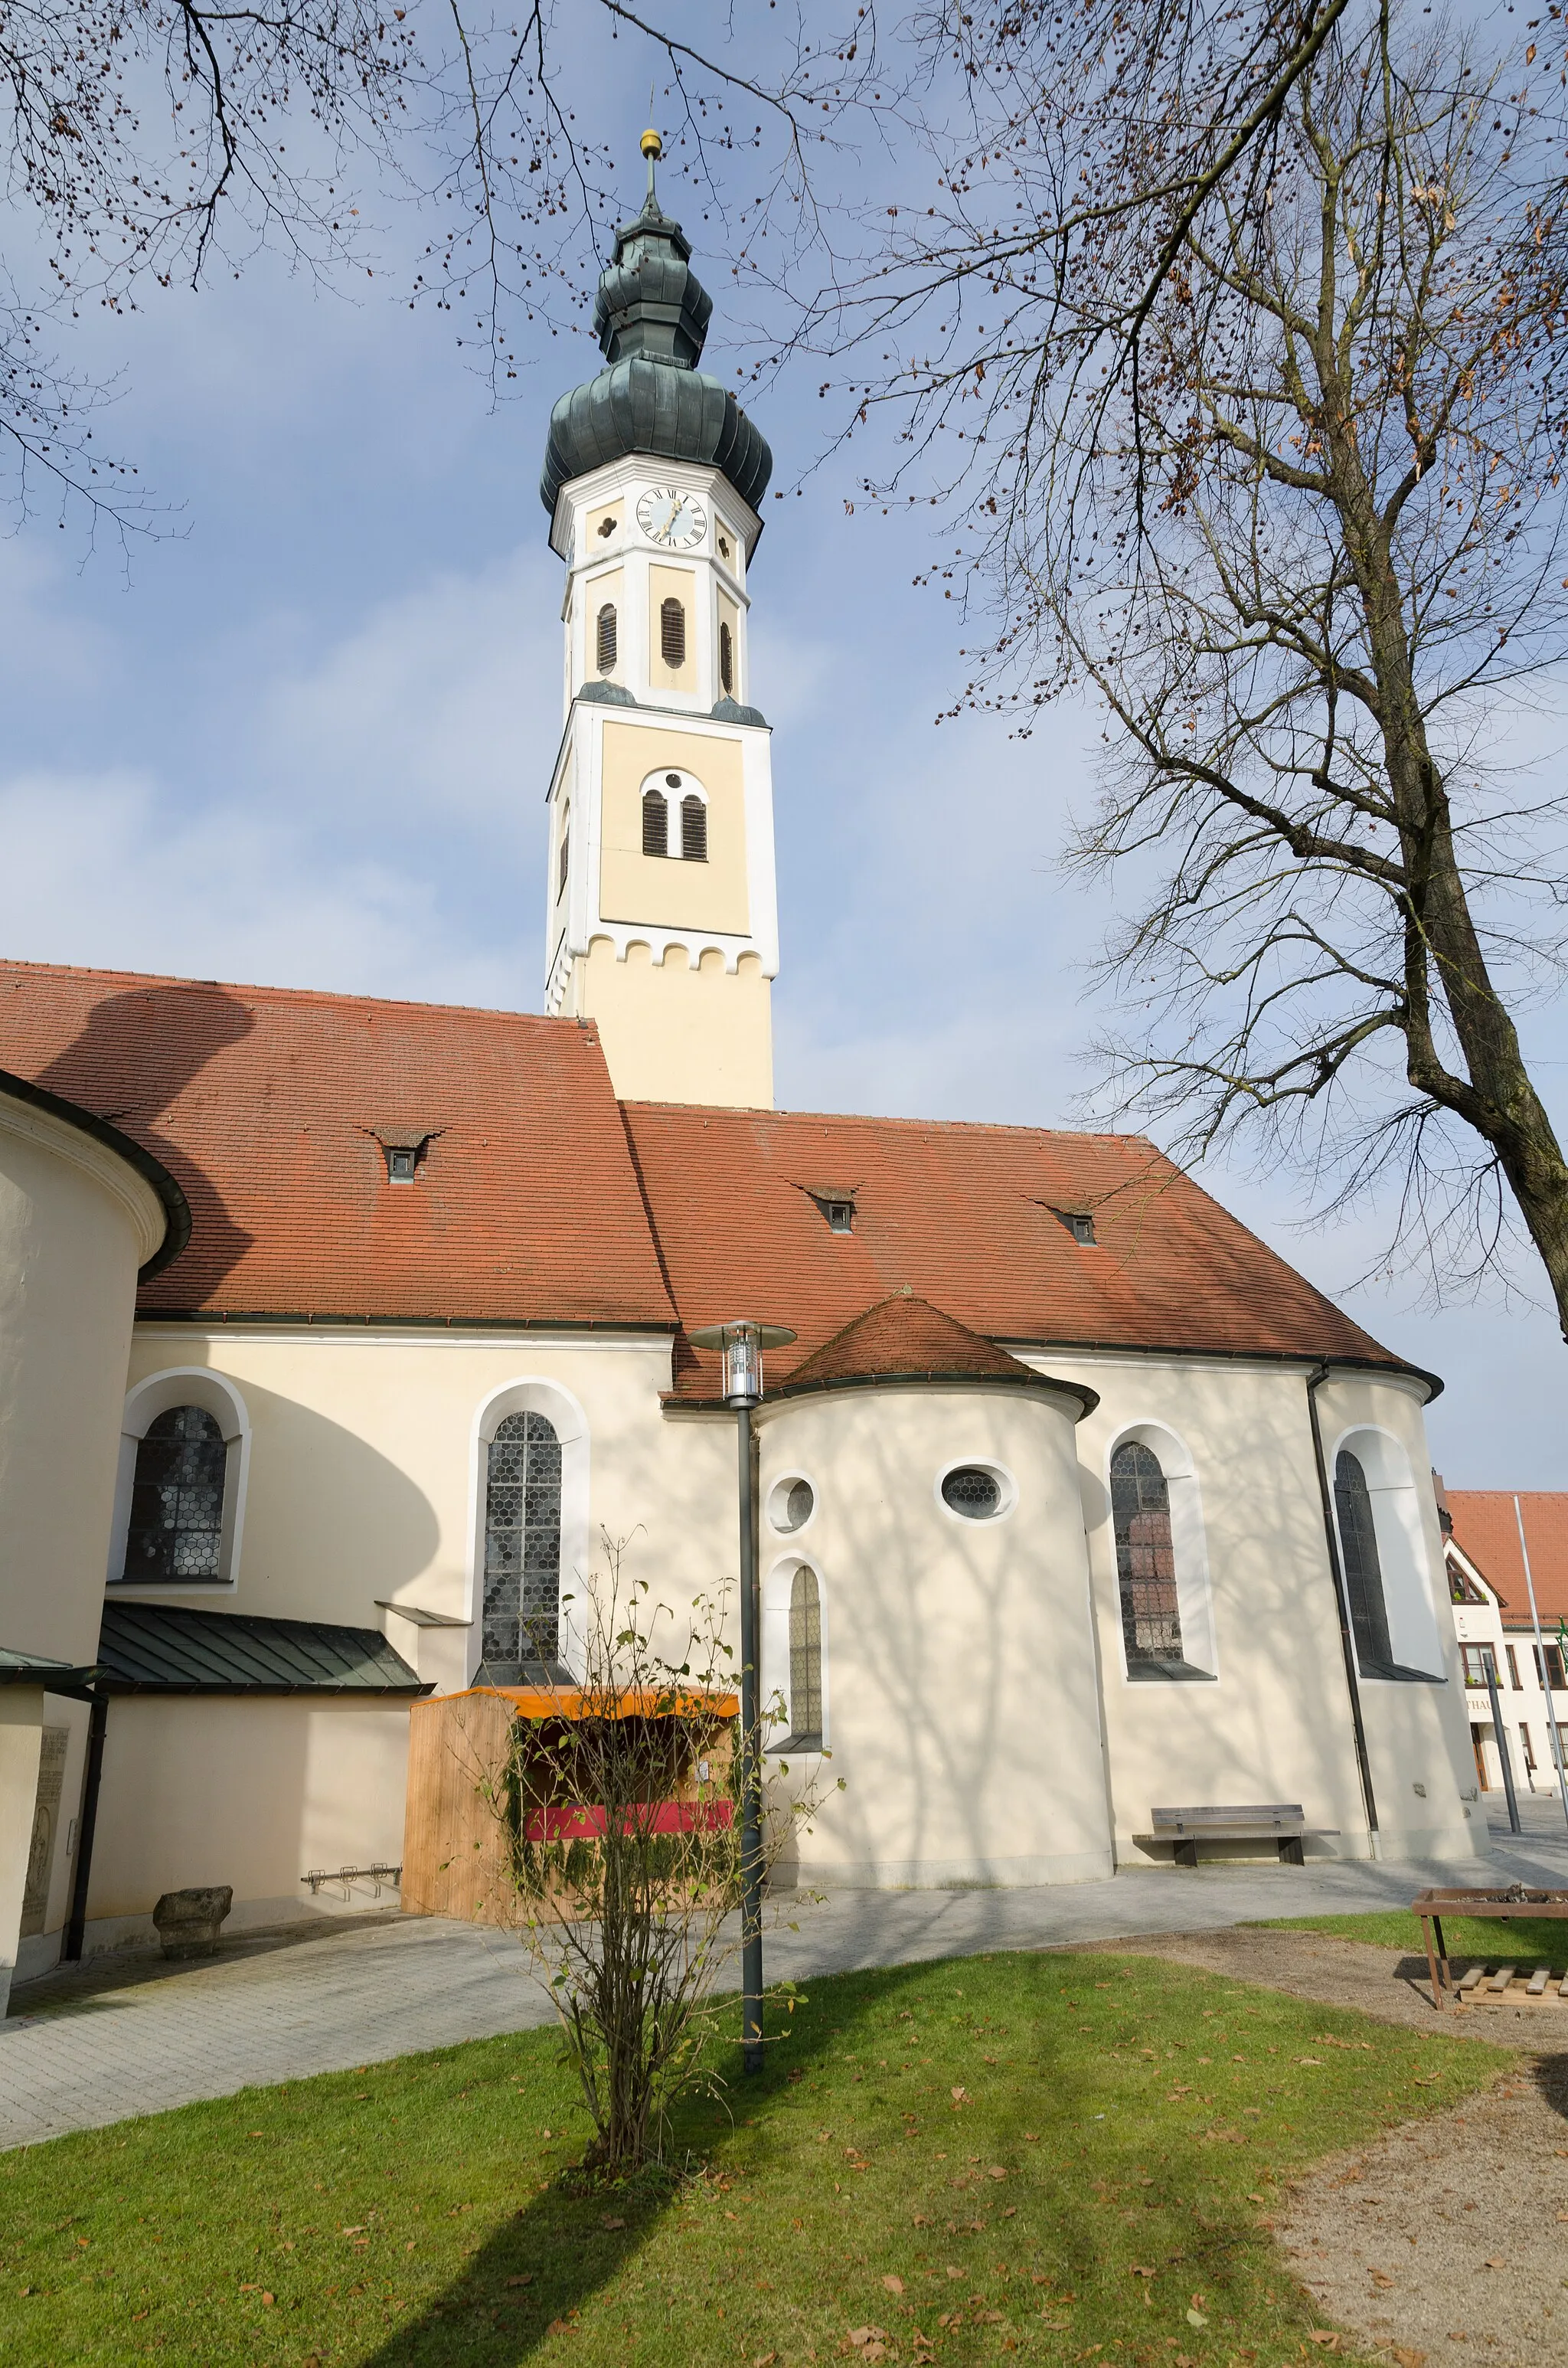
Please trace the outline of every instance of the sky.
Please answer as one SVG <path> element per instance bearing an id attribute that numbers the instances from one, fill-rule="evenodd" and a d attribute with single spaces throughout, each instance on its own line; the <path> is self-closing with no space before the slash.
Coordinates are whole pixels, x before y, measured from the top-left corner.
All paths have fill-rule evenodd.
<path id="1" fill-rule="evenodd" d="M 85 330 L 95 368 L 121 373 L 98 438 L 131 453 L 167 513 L 167 540 L 95 547 L 44 511 L 1 544 L 0 946 L 11 957 L 533 1009 L 542 1001 L 545 787 L 560 731 L 559 574 L 536 488 L 551 402 L 598 364 L 588 340 L 540 331 L 507 403 L 496 409 L 438 314 L 411 313 L 396 290 L 322 291 L 264 256 L 239 281 L 153 293 L 139 313 Z M 824 423 L 815 374 L 802 370 L 751 405 L 775 450 L 778 487 L 752 575 L 752 693 L 773 724 L 783 962 L 774 1002 L 780 1106 L 1050 1125 L 1071 1123 L 1095 1022 L 1083 975 L 1110 907 L 1063 882 L 1055 867 L 1066 812 L 1086 793 L 1096 722 L 1067 708 L 1026 743 L 994 721 L 934 722 L 962 677 L 955 608 L 911 581 L 932 556 L 926 523 L 846 508 L 851 472 L 817 461 Z M 1356 1285 L 1382 1240 L 1377 1219 L 1303 1227 L 1301 1183 L 1217 1169 L 1199 1179 L 1378 1337 L 1449 1384 L 1428 1416 L 1435 1461 L 1451 1486 L 1568 1487 L 1562 1341 L 1544 1303 L 1430 1307 L 1413 1275 Z M 641 201 L 640 108 L 623 106 L 604 136 L 624 138 L 626 211 Z M 731 376 L 721 275 L 708 364 Z M 1551 1018 L 1534 1039 L 1549 1058 L 1568 1053 Z"/>

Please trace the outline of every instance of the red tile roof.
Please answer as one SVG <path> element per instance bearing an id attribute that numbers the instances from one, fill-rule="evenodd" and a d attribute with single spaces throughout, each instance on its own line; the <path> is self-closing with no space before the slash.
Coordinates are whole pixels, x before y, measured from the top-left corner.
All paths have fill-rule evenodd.
<path id="1" fill-rule="evenodd" d="M 1504 1600 L 1507 1625 L 1529 1624 L 1529 1603 L 1512 1492 L 1446 1489 L 1446 1500 L 1452 1517 L 1454 1540 Z M 1519 1496 L 1537 1604 L 1543 1624 L 1554 1628 L 1559 1618 L 1568 1618 L 1568 1492 L 1520 1491 Z"/>
<path id="2" fill-rule="evenodd" d="M 991 1379 L 1020 1383 L 1033 1383 L 1038 1378 L 1028 1366 L 918 1297 L 903 1291 L 864 1312 L 791 1369 L 782 1390 L 803 1391 L 860 1381 Z"/>
<path id="3" fill-rule="evenodd" d="M 11 962 L 0 962 L 0 1064 L 108 1119 L 167 1166 L 191 1203 L 190 1247 L 142 1291 L 141 1312 L 668 1326 L 671 1311 L 596 1031 L 578 1023 L 511 1014 Z M 390 1185 L 381 1144 L 429 1137 L 429 1151 L 413 1185 Z"/>
<path id="4" fill-rule="evenodd" d="M 743 1315 L 793 1326 L 801 1344 L 768 1360 L 769 1378 L 782 1380 L 862 1312 L 904 1285 L 987 1339 L 1400 1363 L 1141 1138 L 997 1127 L 628 1103 L 623 1111 L 674 1299 L 688 1329 Z M 716 1387 L 717 1358 L 680 1344 L 676 1384 L 681 1395 L 708 1395 Z M 1054 1210 L 1093 1212 L 1098 1246 L 1078 1245 Z M 853 1198 L 853 1232 L 832 1233 L 816 1200 Z"/>

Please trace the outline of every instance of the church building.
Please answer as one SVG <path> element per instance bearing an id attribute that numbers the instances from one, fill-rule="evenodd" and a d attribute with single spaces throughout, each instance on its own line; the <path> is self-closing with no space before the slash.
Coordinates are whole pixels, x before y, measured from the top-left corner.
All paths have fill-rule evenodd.
<path id="1" fill-rule="evenodd" d="M 411 1705 L 426 1695 L 574 1668 L 573 1599 L 621 1537 L 630 1572 L 682 1610 L 738 1569 L 733 1428 L 702 1330 L 740 1316 L 790 1328 L 758 1409 L 760 1680 L 791 1764 L 843 1778 L 798 1844 L 800 1880 L 856 1887 L 1069 1883 L 1172 1860 L 1162 1807 L 1293 1806 L 1308 1855 L 1464 1858 L 1485 1842 L 1422 1410 L 1440 1384 L 1373 1340 L 1151 1146 L 1135 1137 L 776 1110 L 769 1002 L 779 962 L 767 689 L 751 671 L 749 621 L 770 451 L 702 357 L 711 307 L 650 171 L 648 202 L 618 233 L 595 313 L 606 367 L 554 406 L 541 489 L 563 575 L 563 734 L 549 778 L 544 1007 L 538 1016 L 0 961 L 0 1988 L 85 1951 L 146 1944 L 160 1894 L 232 1884 L 233 1927 L 396 1903 Z"/>

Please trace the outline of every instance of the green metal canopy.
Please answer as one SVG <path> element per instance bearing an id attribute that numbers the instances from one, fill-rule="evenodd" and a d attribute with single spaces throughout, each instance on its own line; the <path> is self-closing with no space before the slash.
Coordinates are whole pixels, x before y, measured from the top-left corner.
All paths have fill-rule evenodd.
<path id="1" fill-rule="evenodd" d="M 206 1693 L 375 1692 L 416 1695 L 431 1691 L 377 1629 L 231 1613 L 199 1608 L 112 1601 L 106 1604 L 98 1650 L 97 1684 L 100 1691 Z"/>

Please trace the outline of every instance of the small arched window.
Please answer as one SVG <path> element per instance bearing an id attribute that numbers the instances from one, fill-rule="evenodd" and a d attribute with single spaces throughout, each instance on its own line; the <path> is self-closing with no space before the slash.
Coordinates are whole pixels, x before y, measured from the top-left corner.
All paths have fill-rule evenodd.
<path id="1" fill-rule="evenodd" d="M 672 670 L 677 671 L 685 666 L 687 643 L 686 611 L 683 604 L 678 598 L 669 598 L 662 601 L 660 612 L 660 647 L 664 664 Z"/>
<path id="2" fill-rule="evenodd" d="M 613 672 L 617 663 L 618 644 L 617 612 L 614 605 L 607 603 L 599 609 L 597 620 L 597 666 L 600 676 L 608 676 Z"/>
<path id="3" fill-rule="evenodd" d="M 1367 1475 L 1359 1458 L 1346 1448 L 1336 1456 L 1335 1492 L 1352 1630 L 1358 1660 L 1365 1674 L 1382 1674 L 1394 1663 L 1382 1574 Z"/>
<path id="4" fill-rule="evenodd" d="M 707 809 L 702 798 L 689 792 L 681 802 L 681 850 L 683 859 L 688 860 L 706 860 L 708 853 L 707 832 Z"/>
<path id="5" fill-rule="evenodd" d="M 1121 1613 L 1128 1669 L 1184 1663 L 1168 1486 L 1159 1461 L 1150 1447 L 1129 1440 L 1117 1449 L 1111 1459 L 1111 1497 Z"/>
<path id="6" fill-rule="evenodd" d="M 791 1583 L 789 1618 L 790 1634 L 790 1741 L 796 1749 L 821 1749 L 823 1737 L 823 1682 L 821 1608 L 818 1580 L 813 1571 L 802 1565 L 794 1572 Z"/>
<path id="7" fill-rule="evenodd" d="M 564 889 L 568 878 L 570 838 L 570 810 L 567 806 L 562 812 L 558 864 L 558 898 Z"/>
<path id="8" fill-rule="evenodd" d="M 156 1416 L 137 1445 L 123 1577 L 126 1583 L 147 1585 L 221 1577 L 227 1451 L 219 1422 L 201 1407 L 186 1404 Z"/>
<path id="9" fill-rule="evenodd" d="M 509 1415 L 498 1425 L 487 1456 L 482 1656 L 487 1673 L 496 1682 L 520 1678 L 524 1664 L 555 1664 L 559 1642 L 562 1508 L 562 1452 L 559 1435 L 546 1417 L 530 1411 Z"/>
<path id="10" fill-rule="evenodd" d="M 668 853 L 668 805 L 665 793 L 656 788 L 651 788 L 644 792 L 642 806 L 642 850 L 644 856 L 665 857 Z"/>
<path id="11" fill-rule="evenodd" d="M 725 694 L 732 694 L 733 688 L 733 656 L 732 630 L 728 622 L 721 622 L 719 630 L 719 666 L 721 684 Z"/>

